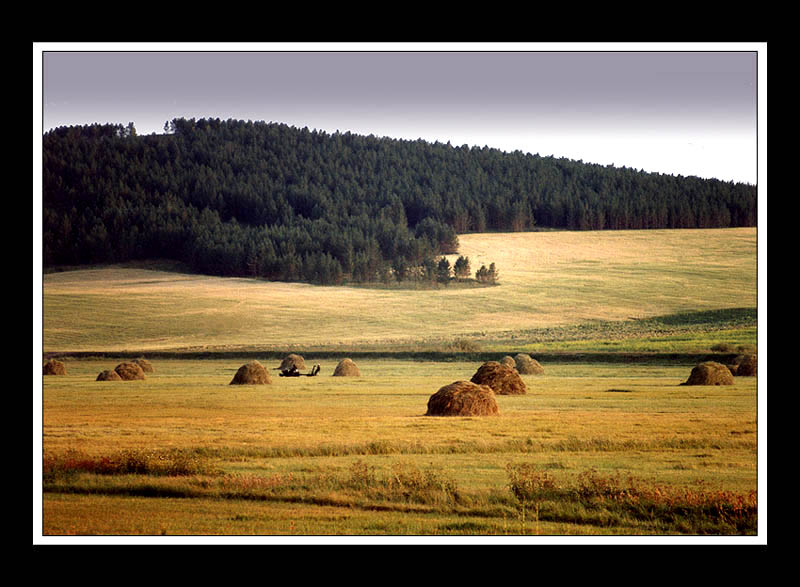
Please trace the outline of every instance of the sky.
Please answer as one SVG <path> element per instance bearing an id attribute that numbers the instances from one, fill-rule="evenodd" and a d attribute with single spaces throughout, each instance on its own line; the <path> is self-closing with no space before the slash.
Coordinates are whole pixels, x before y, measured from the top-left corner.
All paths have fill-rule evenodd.
<path id="1" fill-rule="evenodd" d="M 766 131 L 764 102 L 757 98 L 765 92 L 766 44 L 627 45 L 449 44 L 206 45 L 154 44 L 42 44 L 34 52 L 34 67 L 41 69 L 41 131 L 67 125 L 133 122 L 139 134 L 162 133 L 165 121 L 178 117 L 270 121 L 329 132 L 343 132 L 501 149 L 677 175 L 692 175 L 755 184 L 766 153 L 756 147 Z"/>

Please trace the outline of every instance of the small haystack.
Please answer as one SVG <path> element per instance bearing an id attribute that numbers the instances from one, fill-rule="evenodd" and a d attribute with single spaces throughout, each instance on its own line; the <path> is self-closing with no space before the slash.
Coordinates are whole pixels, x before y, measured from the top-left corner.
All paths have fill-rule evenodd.
<path id="1" fill-rule="evenodd" d="M 740 355 L 736 357 L 733 365 L 729 366 L 729 368 L 734 375 L 739 376 L 756 376 L 757 372 L 757 355 L 753 354 L 746 355 Z"/>
<path id="2" fill-rule="evenodd" d="M 516 369 L 516 363 L 514 358 L 510 356 L 506 355 L 508 356 L 504 356 L 500 361 L 500 364 L 503 365 Z"/>
<path id="3" fill-rule="evenodd" d="M 66 375 L 66 368 L 63 362 L 54 359 L 50 359 L 44 364 L 43 369 L 43 375 Z"/>
<path id="4" fill-rule="evenodd" d="M 483 364 L 473 376 L 470 381 L 476 384 L 489 386 L 496 394 L 505 395 L 526 394 L 526 387 L 518 372 L 513 368 L 503 365 L 495 361 L 490 361 Z"/>
<path id="5" fill-rule="evenodd" d="M 306 368 L 305 362 L 303 357 L 297 354 L 291 353 L 282 360 L 282 361 L 278 369 L 282 371 L 287 371 L 292 369 L 292 366 L 298 370 L 302 370 Z"/>
<path id="6" fill-rule="evenodd" d="M 272 384 L 271 379 L 266 369 L 262 364 L 254 360 L 239 368 L 233 379 L 230 383 L 232 385 L 236 384 L 240 385 L 255 384 Z"/>
<path id="7" fill-rule="evenodd" d="M 97 376 L 96 381 L 121 381 L 122 379 L 118 373 L 114 370 L 104 370 Z"/>
<path id="8" fill-rule="evenodd" d="M 138 364 L 145 373 L 153 373 L 154 369 L 150 361 L 146 359 L 142 358 L 138 358 L 133 360 L 134 363 Z"/>
<path id="9" fill-rule="evenodd" d="M 143 380 L 146 378 L 143 370 L 136 362 L 123 362 L 116 366 L 115 370 L 122 380 Z"/>
<path id="10" fill-rule="evenodd" d="M 517 371 L 521 374 L 543 374 L 544 370 L 540 363 L 536 360 L 532 358 L 527 354 L 519 353 L 514 358 Z"/>
<path id="11" fill-rule="evenodd" d="M 462 381 L 456 381 L 441 388 L 428 399 L 426 416 L 483 416 L 498 415 L 499 411 L 495 395 L 490 387 L 486 385 L 479 385 L 472 382 Z"/>
<path id="12" fill-rule="evenodd" d="M 732 385 L 734 382 L 732 373 L 726 366 L 720 363 L 712 361 L 706 361 L 695 366 L 692 370 L 688 380 L 680 385 Z"/>
<path id="13" fill-rule="evenodd" d="M 354 362 L 350 358 L 345 358 L 337 365 L 333 373 L 333 376 L 361 376 L 360 370 Z"/>

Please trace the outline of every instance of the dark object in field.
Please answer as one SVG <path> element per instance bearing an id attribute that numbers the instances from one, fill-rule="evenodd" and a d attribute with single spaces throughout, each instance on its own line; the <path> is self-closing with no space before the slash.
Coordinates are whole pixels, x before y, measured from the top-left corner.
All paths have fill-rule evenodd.
<path id="1" fill-rule="evenodd" d="M 288 371 L 293 367 L 298 370 L 302 370 L 306 368 L 305 362 L 303 357 L 297 354 L 291 353 L 285 357 L 277 369 L 283 371 Z"/>
<path id="2" fill-rule="evenodd" d="M 462 381 L 456 381 L 441 388 L 428 399 L 426 416 L 481 416 L 498 415 L 499 411 L 494 392 L 489 386 L 476 384 L 472 382 Z"/>
<path id="3" fill-rule="evenodd" d="M 540 363 L 536 360 L 532 358 L 527 354 L 519 353 L 514 358 L 516 370 L 521 374 L 543 374 L 544 370 Z"/>
<path id="4" fill-rule="evenodd" d="M 483 364 L 473 376 L 470 381 L 476 384 L 489 386 L 496 394 L 503 395 L 514 395 L 526 393 L 526 387 L 517 370 L 494 361 L 490 361 Z"/>
<path id="5" fill-rule="evenodd" d="M 114 370 L 104 370 L 97 376 L 96 381 L 118 381 L 122 380 L 119 374 Z"/>
<path id="6" fill-rule="evenodd" d="M 733 364 L 728 366 L 732 374 L 736 376 L 756 376 L 757 372 L 757 355 L 753 354 L 748 354 L 746 355 L 740 355 L 735 358 Z"/>
<path id="7" fill-rule="evenodd" d="M 279 376 L 284 377 L 297 377 L 304 376 L 311 377 L 316 376 L 319 372 L 321 368 L 319 364 L 316 364 L 312 369 L 310 373 L 304 374 L 300 373 L 297 368 L 293 364 L 289 369 L 283 370 L 280 372 Z"/>
<path id="8" fill-rule="evenodd" d="M 123 362 L 116 366 L 115 370 L 122 380 L 143 380 L 146 378 L 143 370 L 137 363 L 131 362 Z"/>
<path id="9" fill-rule="evenodd" d="M 688 380 L 680 385 L 731 385 L 734 383 L 733 376 L 728 368 L 720 363 L 712 361 L 707 361 L 697 365 L 693 368 Z"/>
<path id="10" fill-rule="evenodd" d="M 50 359 L 44 364 L 43 369 L 43 375 L 66 375 L 66 368 L 63 362 L 54 359 Z"/>
<path id="11" fill-rule="evenodd" d="M 230 384 L 231 385 L 237 384 L 241 385 L 254 384 L 271 384 L 272 382 L 267 370 L 257 360 L 253 360 L 239 368 Z"/>
<path id="12" fill-rule="evenodd" d="M 146 359 L 142 358 L 138 358 L 133 360 L 134 363 L 138 364 L 145 373 L 153 373 L 154 369 L 151 363 Z"/>
<path id="13" fill-rule="evenodd" d="M 361 376 L 360 370 L 354 362 L 350 358 L 345 358 L 338 364 L 333 373 L 333 376 Z"/>

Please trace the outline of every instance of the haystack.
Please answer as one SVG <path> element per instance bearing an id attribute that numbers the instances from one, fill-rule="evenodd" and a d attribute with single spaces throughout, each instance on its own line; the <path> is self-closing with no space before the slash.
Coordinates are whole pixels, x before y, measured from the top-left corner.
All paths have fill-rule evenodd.
<path id="1" fill-rule="evenodd" d="M 138 364 L 145 373 L 153 373 L 154 369 L 150 361 L 146 359 L 142 358 L 138 358 L 133 360 L 134 363 Z"/>
<path id="2" fill-rule="evenodd" d="M 355 363 L 349 358 L 345 358 L 337 365 L 333 373 L 333 376 L 360 376 L 361 374 L 359 369 Z"/>
<path id="3" fill-rule="evenodd" d="M 500 361 L 500 364 L 503 365 L 517 369 L 516 368 L 516 363 L 514 358 L 510 356 L 506 355 L 508 356 L 504 356 Z"/>
<path id="4" fill-rule="evenodd" d="M 271 379 L 266 369 L 262 364 L 254 360 L 239 368 L 233 379 L 230 383 L 232 385 L 237 384 L 241 385 L 252 384 L 272 384 Z"/>
<path id="5" fill-rule="evenodd" d="M 731 385 L 734 383 L 733 376 L 728 368 L 720 363 L 712 361 L 706 361 L 695 366 L 692 370 L 688 380 L 681 385 Z"/>
<path id="6" fill-rule="evenodd" d="M 290 370 L 294 366 L 298 370 L 302 370 L 306 368 L 304 358 L 298 354 L 290 353 L 282 361 L 278 369 L 282 371 L 286 370 Z"/>
<path id="7" fill-rule="evenodd" d="M 480 385 L 465 381 L 456 381 L 441 388 L 428 399 L 426 416 L 481 416 L 498 415 L 499 411 L 495 395 L 491 388 L 486 385 Z"/>
<path id="8" fill-rule="evenodd" d="M 116 366 L 114 370 L 115 370 L 122 380 L 143 380 L 146 378 L 143 370 L 136 362 L 123 362 Z"/>
<path id="9" fill-rule="evenodd" d="M 118 373 L 114 370 L 104 370 L 97 376 L 96 381 L 121 381 L 122 379 Z"/>
<path id="10" fill-rule="evenodd" d="M 518 372 L 513 368 L 503 365 L 495 361 L 490 361 L 483 364 L 473 376 L 470 381 L 480 385 L 487 385 L 497 394 L 503 395 L 526 394 L 526 387 Z"/>
<path id="11" fill-rule="evenodd" d="M 519 353 L 514 358 L 517 371 L 521 374 L 543 374 L 544 370 L 540 363 L 536 360 L 532 358 L 527 354 Z"/>
<path id="12" fill-rule="evenodd" d="M 63 362 L 54 359 L 50 359 L 44 364 L 43 369 L 43 375 L 66 375 L 66 368 Z"/>
<path id="13" fill-rule="evenodd" d="M 749 354 L 747 355 L 740 355 L 735 358 L 733 366 L 729 367 L 732 373 L 737 376 L 756 376 L 757 372 L 757 355 L 753 354 Z"/>

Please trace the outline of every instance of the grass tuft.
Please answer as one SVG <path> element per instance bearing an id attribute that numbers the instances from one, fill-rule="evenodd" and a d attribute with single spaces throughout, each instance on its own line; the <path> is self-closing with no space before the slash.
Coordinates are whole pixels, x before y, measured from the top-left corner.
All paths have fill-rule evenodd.
<path id="1" fill-rule="evenodd" d="M 43 460 L 43 477 L 46 481 L 75 475 L 81 473 L 88 473 L 98 475 L 124 475 L 128 474 L 162 476 L 187 476 L 203 474 L 215 474 L 204 459 L 189 451 L 172 449 L 165 451 L 125 450 L 111 456 L 89 456 L 75 450 L 70 450 L 62 454 L 45 456 Z"/>
<path id="2" fill-rule="evenodd" d="M 633 526 L 643 523 L 648 523 L 663 533 L 734 535 L 748 535 L 757 533 L 757 493 L 753 491 L 742 493 L 727 491 L 700 491 L 685 487 L 680 488 L 652 485 L 631 476 L 624 478 L 620 475 L 602 475 L 593 469 L 581 472 L 572 483 L 559 483 L 547 473 L 530 464 L 508 464 L 509 487 L 519 504 L 522 516 L 527 509 L 534 508 L 537 520 L 572 522 L 581 519 L 606 526 Z"/>

